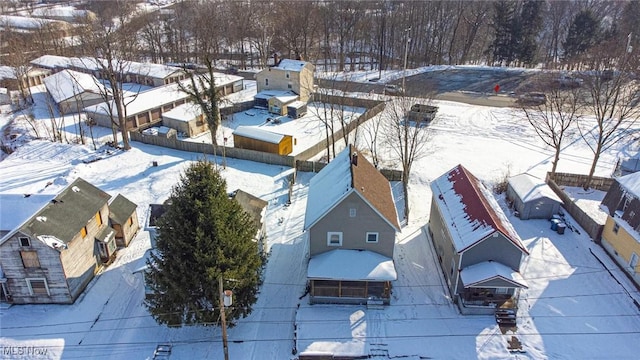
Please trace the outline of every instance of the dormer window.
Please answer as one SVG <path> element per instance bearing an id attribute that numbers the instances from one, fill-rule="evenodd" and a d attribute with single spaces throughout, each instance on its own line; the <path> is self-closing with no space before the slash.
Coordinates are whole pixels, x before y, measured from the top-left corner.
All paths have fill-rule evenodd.
<path id="1" fill-rule="evenodd" d="M 31 246 L 30 241 L 31 240 L 27 237 L 19 237 L 19 242 L 21 247 L 27 247 Z"/>

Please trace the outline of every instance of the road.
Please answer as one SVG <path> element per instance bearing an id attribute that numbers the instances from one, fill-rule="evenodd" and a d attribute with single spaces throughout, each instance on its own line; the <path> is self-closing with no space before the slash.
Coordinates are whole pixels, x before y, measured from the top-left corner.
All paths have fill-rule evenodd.
<path id="1" fill-rule="evenodd" d="M 521 86 L 527 82 L 532 73 L 519 69 L 493 68 L 454 68 L 425 72 L 405 78 L 406 94 L 411 97 L 420 97 L 488 106 L 503 107 L 517 106 L 515 102 L 515 95 L 521 92 Z M 350 92 L 383 93 L 385 84 L 376 82 L 362 83 L 343 81 L 337 81 L 329 79 L 317 79 L 319 87 L 335 88 Z M 495 85 L 500 85 L 500 91 L 495 94 L 494 89 Z M 391 82 L 392 84 L 401 85 L 402 79 Z"/>

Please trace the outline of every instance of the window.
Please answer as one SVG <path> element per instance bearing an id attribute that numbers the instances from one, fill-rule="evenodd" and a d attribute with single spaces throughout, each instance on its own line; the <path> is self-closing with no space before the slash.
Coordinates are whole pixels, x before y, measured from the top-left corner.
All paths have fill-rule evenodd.
<path id="1" fill-rule="evenodd" d="M 87 228 L 85 225 L 81 230 L 81 232 L 80 233 L 82 238 L 86 237 L 87 235 Z"/>
<path id="2" fill-rule="evenodd" d="M 101 215 L 99 211 L 98 211 L 95 216 L 96 221 L 99 226 L 102 225 L 103 222 L 102 221 Z"/>
<path id="3" fill-rule="evenodd" d="M 269 80 L 267 79 L 265 79 L 265 86 L 269 86 Z"/>
<path id="4" fill-rule="evenodd" d="M 39 259 L 36 251 L 20 251 L 21 256 L 24 268 L 39 268 L 40 266 Z"/>
<path id="5" fill-rule="evenodd" d="M 343 233 L 341 232 L 328 232 L 327 235 L 327 245 L 330 246 L 340 246 L 342 245 L 342 241 Z"/>
<path id="6" fill-rule="evenodd" d="M 620 226 L 620 225 L 616 223 L 615 225 L 614 223 L 613 232 L 617 234 L 619 230 Z"/>
<path id="7" fill-rule="evenodd" d="M 377 243 L 379 234 L 376 232 L 367 232 L 366 235 L 366 242 L 369 243 Z"/>
<path id="8" fill-rule="evenodd" d="M 638 263 L 638 256 L 636 253 L 632 253 L 629 263 L 631 270 L 635 272 L 635 268 L 637 267 Z"/>
<path id="9" fill-rule="evenodd" d="M 290 72 L 288 71 L 285 72 L 285 77 L 288 78 L 290 78 Z"/>
<path id="10" fill-rule="evenodd" d="M 27 278 L 26 281 L 29 289 L 30 295 L 45 295 L 49 296 L 50 295 L 48 285 L 45 278 Z"/>
<path id="11" fill-rule="evenodd" d="M 130 227 L 133 223 L 133 221 L 132 217 L 129 217 L 127 221 L 127 223 Z"/>
<path id="12" fill-rule="evenodd" d="M 288 83 L 287 87 L 289 88 L 287 89 L 292 89 L 293 87 L 291 83 Z"/>
<path id="13" fill-rule="evenodd" d="M 509 288 L 506 288 L 500 287 L 495 289 L 495 294 L 508 294 L 509 292 Z"/>
<path id="14" fill-rule="evenodd" d="M 356 217 L 356 208 L 350 208 L 349 211 L 349 217 Z"/>
<path id="15" fill-rule="evenodd" d="M 29 247 L 31 245 L 28 237 L 19 237 L 20 246 L 23 247 Z"/>

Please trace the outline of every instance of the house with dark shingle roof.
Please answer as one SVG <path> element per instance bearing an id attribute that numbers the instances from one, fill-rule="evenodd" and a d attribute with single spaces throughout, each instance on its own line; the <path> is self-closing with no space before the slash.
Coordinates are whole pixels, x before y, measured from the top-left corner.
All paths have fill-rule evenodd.
<path id="1" fill-rule="evenodd" d="M 17 304 L 58 303 L 73 303 L 79 296 L 102 265 L 115 257 L 116 247 L 116 231 L 109 224 L 109 203 L 110 195 L 82 179 L 78 178 L 57 194 L 0 194 L 0 237 L 0 269 L 1 301 Z"/>
<path id="2" fill-rule="evenodd" d="M 118 195 L 109 202 L 109 219 L 111 227 L 116 231 L 115 237 L 117 246 L 126 247 L 136 235 L 140 227 L 136 211 L 137 205 L 119 193 Z"/>
<path id="3" fill-rule="evenodd" d="M 364 157 L 353 146 L 349 146 L 335 157 L 329 164 L 313 177 L 310 183 L 305 219 L 305 228 L 309 243 L 309 261 L 307 273 L 311 303 L 331 303 L 362 304 L 372 301 L 389 304 L 391 291 L 391 282 L 398 278 L 393 258 L 396 233 L 400 228 L 395 205 L 389 181 Z"/>
<path id="4" fill-rule="evenodd" d="M 460 164 L 432 182 L 431 187 L 433 196 L 428 228 L 436 253 L 450 292 L 453 299 L 464 314 L 489 314 L 513 298 L 521 288 L 527 288 L 527 284 L 519 272 L 522 258 L 529 253 L 491 192 L 471 173 Z"/>

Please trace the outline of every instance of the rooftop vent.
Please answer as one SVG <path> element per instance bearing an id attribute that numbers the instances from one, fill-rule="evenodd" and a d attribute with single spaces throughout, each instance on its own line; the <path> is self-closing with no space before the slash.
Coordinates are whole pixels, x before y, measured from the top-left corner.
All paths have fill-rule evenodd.
<path id="1" fill-rule="evenodd" d="M 76 187 L 78 186 L 73 186 L 72 189 L 72 191 L 76 192 L 80 192 L 80 188 Z"/>

